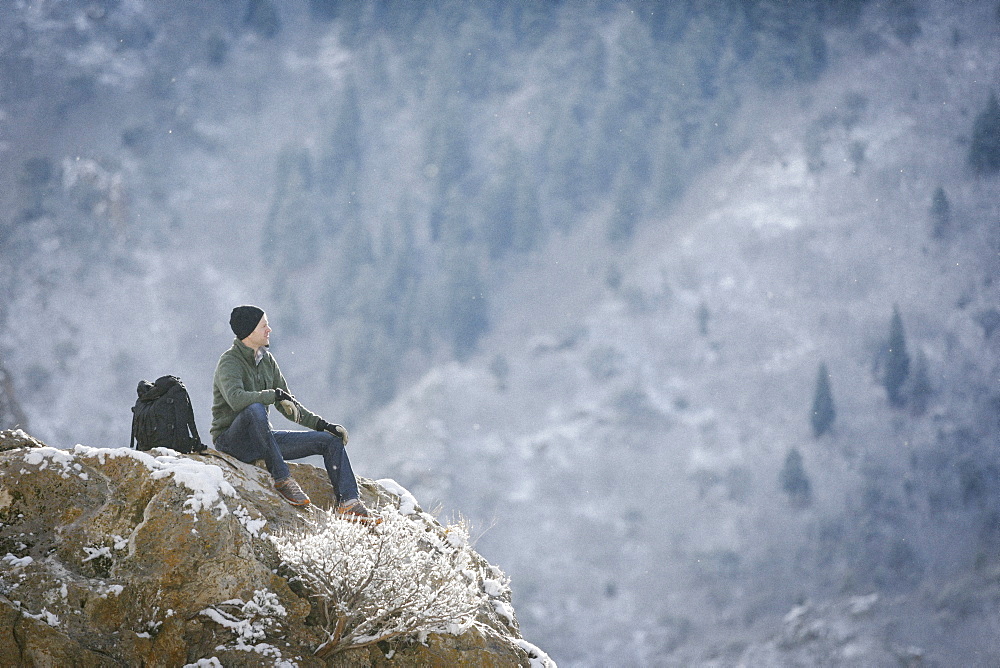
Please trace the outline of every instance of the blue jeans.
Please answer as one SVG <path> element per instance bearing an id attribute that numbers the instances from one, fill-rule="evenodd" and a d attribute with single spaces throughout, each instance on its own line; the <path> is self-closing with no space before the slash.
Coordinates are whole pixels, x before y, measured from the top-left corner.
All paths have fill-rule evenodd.
<path id="1" fill-rule="evenodd" d="M 272 429 L 264 405 L 255 402 L 239 413 L 230 427 L 216 438 L 214 444 L 217 449 L 247 463 L 263 459 L 268 470 L 275 481 L 289 477 L 290 472 L 285 460 L 293 460 L 315 455 L 321 455 L 336 497 L 339 502 L 358 498 L 359 494 L 357 485 L 342 438 L 325 431 L 277 431 Z"/>

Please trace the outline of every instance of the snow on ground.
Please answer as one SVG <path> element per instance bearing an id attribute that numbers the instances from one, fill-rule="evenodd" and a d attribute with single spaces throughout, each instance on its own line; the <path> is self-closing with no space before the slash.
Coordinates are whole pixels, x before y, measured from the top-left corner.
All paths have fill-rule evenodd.
<path id="1" fill-rule="evenodd" d="M 63 477 L 76 475 L 86 480 L 87 474 L 76 458 L 95 458 L 103 465 L 108 458 L 129 458 L 143 464 L 150 472 L 150 478 L 157 480 L 172 476 L 175 482 L 193 492 L 184 503 L 185 512 L 197 518 L 197 514 L 203 510 L 217 511 L 220 519 L 230 512 L 222 497 L 238 498 L 236 491 L 225 478 L 223 471 L 219 466 L 180 456 L 170 450 L 160 449 L 145 452 L 124 448 L 95 448 L 78 444 L 71 450 L 48 447 L 30 449 L 24 456 L 25 463 L 43 470 L 49 467 L 57 468 Z"/>

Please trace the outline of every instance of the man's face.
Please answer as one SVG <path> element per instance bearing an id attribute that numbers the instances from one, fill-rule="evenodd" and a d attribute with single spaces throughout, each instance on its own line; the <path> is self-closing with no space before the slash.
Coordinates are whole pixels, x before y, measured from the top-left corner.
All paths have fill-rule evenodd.
<path id="1" fill-rule="evenodd" d="M 261 319 L 254 331 L 243 340 L 247 346 L 256 349 L 269 345 L 269 335 L 272 330 L 269 326 L 266 313 Z"/>

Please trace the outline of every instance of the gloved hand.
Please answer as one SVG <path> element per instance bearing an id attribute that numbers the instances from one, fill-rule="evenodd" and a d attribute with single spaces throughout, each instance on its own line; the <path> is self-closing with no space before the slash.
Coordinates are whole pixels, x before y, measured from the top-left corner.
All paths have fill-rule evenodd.
<path id="1" fill-rule="evenodd" d="M 348 444 L 348 432 L 342 425 L 330 423 L 321 418 L 317 422 L 316 430 L 322 431 L 326 431 L 341 438 L 345 446 Z"/>
<path id="2" fill-rule="evenodd" d="M 286 414 L 291 416 L 294 422 L 298 423 L 300 418 L 300 413 L 293 396 L 286 391 L 280 388 L 275 388 L 275 403 L 280 405 L 284 410 Z"/>

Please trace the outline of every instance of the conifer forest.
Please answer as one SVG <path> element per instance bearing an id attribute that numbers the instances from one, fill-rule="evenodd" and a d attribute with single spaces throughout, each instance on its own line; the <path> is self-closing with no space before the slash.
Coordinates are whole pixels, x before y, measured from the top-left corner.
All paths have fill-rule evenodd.
<path id="1" fill-rule="evenodd" d="M 311 410 L 350 429 L 350 457 L 359 476 L 394 479 L 429 509 L 469 525 L 474 548 L 509 575 L 521 630 L 562 666 L 995 665 L 1000 662 L 1000 109 L 1000 4 L 995 0 L 530 0 L 472 1 L 340 0 L 9 0 L 0 11 L 0 430 L 17 426 L 52 446 L 126 447 L 137 382 L 172 373 L 185 380 L 202 434 L 208 435 L 213 369 L 232 339 L 228 315 L 236 304 L 256 304 L 268 313 L 273 352 L 294 395 Z"/>

